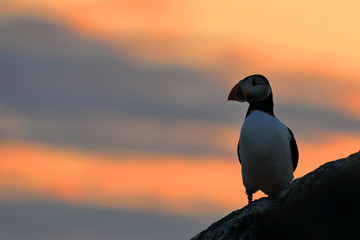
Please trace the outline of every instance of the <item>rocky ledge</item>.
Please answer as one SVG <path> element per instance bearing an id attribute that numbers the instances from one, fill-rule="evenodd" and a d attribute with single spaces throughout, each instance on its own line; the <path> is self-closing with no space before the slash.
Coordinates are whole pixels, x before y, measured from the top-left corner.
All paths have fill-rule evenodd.
<path id="1" fill-rule="evenodd" d="M 259 199 L 239 210 L 237 210 L 220 220 L 214 223 L 208 228 L 197 235 L 191 240 L 242 240 L 265 239 L 360 239 L 360 151 L 346 158 L 324 164 L 317 169 L 300 178 L 295 180 L 276 195 L 269 197 Z"/>

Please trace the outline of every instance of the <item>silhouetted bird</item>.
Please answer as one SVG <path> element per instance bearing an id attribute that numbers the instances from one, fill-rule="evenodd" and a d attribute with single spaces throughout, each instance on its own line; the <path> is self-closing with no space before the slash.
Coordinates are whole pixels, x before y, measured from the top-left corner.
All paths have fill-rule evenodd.
<path id="1" fill-rule="evenodd" d="M 272 90 L 268 81 L 263 75 L 252 75 L 245 78 L 233 87 L 227 99 L 242 102 L 248 102 L 249 104 L 244 123 L 241 129 L 240 138 L 238 143 L 237 152 L 240 163 L 242 167 L 242 177 L 249 203 L 252 203 L 252 194 L 259 190 L 269 195 L 276 193 L 285 185 L 293 180 L 293 172 L 296 169 L 299 155 L 297 145 L 292 131 L 276 118 L 273 111 L 274 107 Z"/>

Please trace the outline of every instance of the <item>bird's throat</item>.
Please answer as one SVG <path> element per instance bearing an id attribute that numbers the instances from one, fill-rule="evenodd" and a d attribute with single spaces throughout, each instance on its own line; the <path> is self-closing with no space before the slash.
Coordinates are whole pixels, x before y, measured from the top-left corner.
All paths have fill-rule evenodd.
<path id="1" fill-rule="evenodd" d="M 271 116 L 275 116 L 274 113 L 274 105 L 272 93 L 268 98 L 262 101 L 256 102 L 258 101 L 252 102 L 250 103 L 247 112 L 246 117 L 248 117 L 248 116 L 252 111 L 257 110 L 262 111 L 271 115 Z"/>

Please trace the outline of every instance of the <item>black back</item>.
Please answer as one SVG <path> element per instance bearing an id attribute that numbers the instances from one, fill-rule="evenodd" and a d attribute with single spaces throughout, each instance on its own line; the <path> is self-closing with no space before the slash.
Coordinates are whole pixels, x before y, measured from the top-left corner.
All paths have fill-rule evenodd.
<path id="1" fill-rule="evenodd" d="M 291 154 L 292 158 L 293 170 L 294 172 L 296 168 L 298 163 L 299 154 L 297 144 L 293 134 L 291 130 L 288 127 L 288 130 L 291 136 L 290 143 Z"/>

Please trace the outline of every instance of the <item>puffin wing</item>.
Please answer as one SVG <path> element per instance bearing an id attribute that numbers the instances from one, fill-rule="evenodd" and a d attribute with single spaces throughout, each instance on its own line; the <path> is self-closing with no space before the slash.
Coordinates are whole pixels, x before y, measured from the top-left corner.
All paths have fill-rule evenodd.
<path id="1" fill-rule="evenodd" d="M 238 159 L 241 165 L 240 149 L 240 139 L 239 139 L 237 147 L 237 153 Z"/>
<path id="2" fill-rule="evenodd" d="M 293 166 L 293 170 L 294 172 L 296 168 L 298 163 L 299 154 L 297 145 L 296 141 L 292 132 L 289 128 L 287 128 L 290 134 L 290 145 L 292 161 Z"/>

